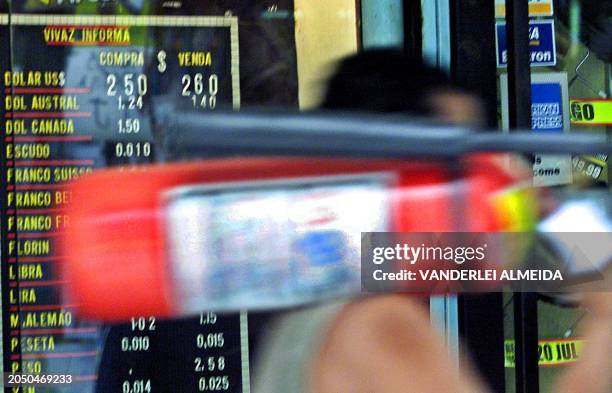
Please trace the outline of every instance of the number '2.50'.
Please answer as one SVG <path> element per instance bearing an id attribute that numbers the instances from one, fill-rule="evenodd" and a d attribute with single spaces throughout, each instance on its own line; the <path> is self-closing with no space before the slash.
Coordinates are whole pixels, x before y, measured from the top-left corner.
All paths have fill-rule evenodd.
<path id="1" fill-rule="evenodd" d="M 145 96 L 148 90 L 148 84 L 146 75 L 142 74 L 136 75 L 132 73 L 124 74 L 123 81 L 123 94 L 127 96 L 134 96 L 136 92 L 138 96 Z M 107 94 L 109 96 L 116 96 L 117 92 L 117 76 L 114 74 L 109 74 L 107 77 L 107 87 L 108 85 Z"/>

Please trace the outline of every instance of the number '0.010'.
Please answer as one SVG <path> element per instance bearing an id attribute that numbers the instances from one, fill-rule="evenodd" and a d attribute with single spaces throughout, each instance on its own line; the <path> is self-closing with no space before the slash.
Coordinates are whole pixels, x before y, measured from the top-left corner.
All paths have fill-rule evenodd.
<path id="1" fill-rule="evenodd" d="M 115 157 L 150 157 L 152 149 L 151 143 L 147 142 L 119 142 L 115 144 Z M 154 324 L 154 318 L 153 320 L 153 326 Z"/>
<path id="2" fill-rule="evenodd" d="M 121 340 L 121 349 L 123 352 L 142 351 L 147 351 L 150 346 L 150 341 L 148 336 L 136 336 L 132 337 L 123 337 Z"/>

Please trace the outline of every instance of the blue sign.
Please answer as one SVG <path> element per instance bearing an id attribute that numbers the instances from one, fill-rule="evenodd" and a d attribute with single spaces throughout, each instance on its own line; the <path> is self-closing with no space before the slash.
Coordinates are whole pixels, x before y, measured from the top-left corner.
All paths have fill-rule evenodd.
<path id="1" fill-rule="evenodd" d="M 532 105 L 531 103 L 532 126 L 533 130 L 541 132 L 563 132 L 564 128 L 563 119 L 564 119 L 562 93 L 562 88 L 560 83 L 547 82 L 545 83 L 532 83 L 531 87 Z"/>
<path id="2" fill-rule="evenodd" d="M 542 20 L 540 21 L 529 21 L 529 28 L 530 65 L 534 66 L 554 66 L 556 63 L 556 53 L 554 29 L 554 20 Z M 507 66 L 508 59 L 506 35 L 506 22 L 496 22 L 496 29 L 497 63 L 498 68 Z"/>

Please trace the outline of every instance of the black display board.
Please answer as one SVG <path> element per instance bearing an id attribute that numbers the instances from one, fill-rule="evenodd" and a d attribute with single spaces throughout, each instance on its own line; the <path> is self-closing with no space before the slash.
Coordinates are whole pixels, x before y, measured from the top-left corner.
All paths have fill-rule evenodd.
<path id="1" fill-rule="evenodd" d="M 116 165 L 134 165 L 163 160 L 164 125 L 168 115 L 180 109 L 205 112 L 251 105 L 297 106 L 297 82 L 292 1 L 280 1 L 272 12 L 265 1 L 238 2 L 234 1 L 50 1 L 14 2 L 9 14 L 0 0 L 0 60 L 2 105 L 0 111 L 4 171 L 2 175 L 2 279 L 3 363 L 5 372 L 36 374 L 71 374 L 74 382 L 64 385 L 25 387 L 21 391 L 52 392 L 192 392 L 203 391 L 248 392 L 249 350 L 257 339 L 259 323 L 249 326 L 247 314 L 217 315 L 208 313 L 178 321 L 164 321 L 151 316 L 135 316 L 128 324 L 109 326 L 79 319 L 74 304 L 62 296 L 66 281 L 59 276 L 57 266 L 63 260 L 56 244 L 58 234 L 70 223 L 65 209 L 71 195 L 63 189 L 67 181 L 100 168 Z"/>

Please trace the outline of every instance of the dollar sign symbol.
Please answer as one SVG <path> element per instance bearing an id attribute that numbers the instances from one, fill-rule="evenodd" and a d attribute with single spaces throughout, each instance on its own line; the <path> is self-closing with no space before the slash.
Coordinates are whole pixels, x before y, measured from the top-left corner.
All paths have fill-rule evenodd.
<path id="1" fill-rule="evenodd" d="M 166 57 L 166 53 L 164 50 L 160 50 L 162 51 L 159 51 L 157 56 L 158 62 L 158 70 L 160 73 L 164 73 L 166 71 L 167 67 L 166 60 L 165 62 Z"/>

